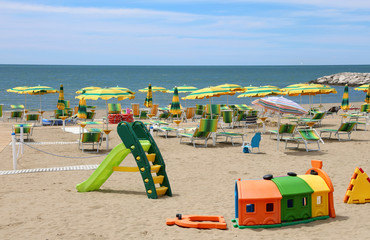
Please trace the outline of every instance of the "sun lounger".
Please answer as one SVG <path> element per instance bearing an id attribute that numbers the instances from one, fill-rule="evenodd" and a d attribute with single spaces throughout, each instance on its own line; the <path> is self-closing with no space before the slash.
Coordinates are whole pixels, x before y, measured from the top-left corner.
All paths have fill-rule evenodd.
<path id="1" fill-rule="evenodd" d="M 329 133 L 329 140 L 331 137 L 333 132 L 336 137 L 337 135 L 337 137 L 339 141 L 343 140 L 344 139 L 340 139 L 340 134 L 347 134 L 348 136 L 348 140 L 351 140 L 350 136 L 357 123 L 355 122 L 348 122 L 346 123 L 342 123 L 338 129 L 321 129 L 320 131 L 320 135 L 321 137 L 323 133 Z"/>
<path id="2" fill-rule="evenodd" d="M 287 149 L 298 149 L 299 147 L 299 145 L 302 141 L 305 145 L 306 151 L 318 151 L 320 150 L 320 146 L 319 144 L 320 142 L 324 144 L 324 142 L 318 134 L 315 129 L 302 129 L 297 131 L 297 133 L 300 135 L 289 138 L 285 138 L 286 142 L 285 147 Z M 317 149 L 310 149 L 309 150 L 308 145 L 312 143 L 317 143 L 318 147 Z M 288 147 L 288 142 L 290 142 L 292 141 L 297 143 L 297 147 L 291 148 L 293 147 Z"/>

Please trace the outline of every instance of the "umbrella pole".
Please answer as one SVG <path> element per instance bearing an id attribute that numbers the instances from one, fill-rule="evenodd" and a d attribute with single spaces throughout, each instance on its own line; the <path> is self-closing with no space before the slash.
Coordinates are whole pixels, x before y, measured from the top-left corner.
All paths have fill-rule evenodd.
<path id="1" fill-rule="evenodd" d="M 41 93 L 40 96 L 40 113 L 42 111 L 41 102 Z"/>
<path id="2" fill-rule="evenodd" d="M 280 138 L 279 130 L 280 128 L 280 108 L 279 108 L 278 123 L 278 129 L 277 133 L 278 131 L 277 140 L 277 150 L 279 150 Z"/>
<path id="3" fill-rule="evenodd" d="M 107 119 L 106 117 L 107 123 L 107 128 L 108 130 L 108 125 L 109 121 L 108 116 L 108 100 L 106 100 L 106 115 Z"/>

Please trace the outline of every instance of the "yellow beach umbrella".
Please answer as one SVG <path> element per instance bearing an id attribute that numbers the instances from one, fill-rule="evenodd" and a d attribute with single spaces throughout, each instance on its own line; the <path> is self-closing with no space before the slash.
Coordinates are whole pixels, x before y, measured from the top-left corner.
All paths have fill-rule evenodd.
<path id="1" fill-rule="evenodd" d="M 271 95 L 279 95 L 283 93 L 279 90 L 279 88 L 271 86 L 272 87 L 262 86 L 264 87 L 254 88 L 248 90 L 238 96 L 238 98 L 247 97 L 263 97 Z"/>
<path id="2" fill-rule="evenodd" d="M 152 88 L 151 84 L 149 84 L 147 93 L 147 97 L 145 98 L 144 105 L 145 106 L 148 108 L 151 108 L 153 104 L 152 93 Z"/>
<path id="3" fill-rule="evenodd" d="M 59 110 L 63 110 L 65 109 L 64 94 L 63 86 L 61 83 L 60 87 L 59 96 L 58 100 L 57 107 Z M 63 113 L 64 115 L 64 112 Z"/>
<path id="4" fill-rule="evenodd" d="M 20 94 L 25 94 L 25 98 L 24 111 L 26 110 L 26 98 L 27 94 L 24 93 L 25 90 L 29 88 L 30 87 L 24 86 L 19 86 L 21 87 L 16 87 L 9 89 L 7 89 L 7 92 L 15 93 Z"/>
<path id="5" fill-rule="evenodd" d="M 156 86 L 152 86 L 151 88 L 152 92 L 164 92 L 164 93 L 168 91 L 166 88 Z M 140 92 L 144 92 L 147 93 L 149 89 L 148 87 L 146 88 L 137 90 Z"/>
<path id="6" fill-rule="evenodd" d="M 367 92 L 368 88 L 369 88 L 370 84 L 366 84 L 362 85 L 356 88 L 354 88 L 354 90 L 359 91 Z"/>
<path id="7" fill-rule="evenodd" d="M 207 98 L 218 97 L 224 95 L 233 95 L 236 93 L 234 92 L 230 92 L 224 89 L 216 87 L 209 87 L 201 89 L 200 89 L 190 93 L 190 94 L 185 97 L 182 98 L 182 100 L 195 99 L 202 99 Z"/>
<path id="8" fill-rule="evenodd" d="M 348 86 L 346 83 L 344 90 L 341 106 L 341 109 L 345 111 L 349 110 L 349 99 L 348 90 Z"/>
<path id="9" fill-rule="evenodd" d="M 75 97 L 75 98 L 79 99 L 84 98 L 87 100 L 96 100 L 101 99 L 106 100 L 106 114 L 108 118 L 108 100 L 112 98 L 117 98 L 120 102 L 120 100 L 129 99 L 133 99 L 136 97 L 135 96 L 127 92 L 126 92 L 119 90 L 107 88 L 101 88 L 103 89 L 92 90 Z"/>
<path id="10" fill-rule="evenodd" d="M 30 87 L 25 90 L 24 91 L 25 94 L 36 95 L 40 95 L 40 112 L 42 111 L 41 102 L 41 95 L 52 93 L 56 93 L 59 92 L 55 89 L 47 86 L 40 86 L 40 85 L 38 86 Z"/>
<path id="11" fill-rule="evenodd" d="M 86 87 L 81 89 L 77 91 L 76 90 L 76 94 L 82 94 L 85 90 L 85 92 L 88 91 L 94 90 L 101 89 L 101 87 L 97 87 L 91 86 L 90 87 Z"/>
<path id="12" fill-rule="evenodd" d="M 81 119 L 86 119 L 87 117 L 86 101 L 85 98 L 81 98 L 79 101 L 78 110 L 77 117 Z"/>

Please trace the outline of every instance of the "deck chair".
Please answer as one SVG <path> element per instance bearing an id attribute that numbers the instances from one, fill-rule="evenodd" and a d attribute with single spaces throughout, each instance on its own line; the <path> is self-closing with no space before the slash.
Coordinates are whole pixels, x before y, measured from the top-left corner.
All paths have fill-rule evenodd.
<path id="1" fill-rule="evenodd" d="M 253 110 L 253 109 L 245 104 L 236 104 L 235 106 L 238 110 L 239 111 L 249 111 Z"/>
<path id="2" fill-rule="evenodd" d="M 241 139 L 242 143 L 244 142 L 244 136 L 246 136 L 246 134 L 234 132 L 229 132 L 225 131 L 221 122 L 221 130 L 223 131 L 216 132 L 216 141 L 217 143 L 217 139 L 221 137 L 225 137 L 225 139 L 224 143 L 227 143 L 229 138 L 230 138 L 233 147 L 234 145 L 234 139 Z M 232 115 L 232 111 L 228 111 L 231 113 Z"/>
<path id="3" fill-rule="evenodd" d="M 31 137 L 33 130 L 33 124 L 15 124 L 14 126 L 13 124 L 12 131 L 16 134 L 14 135 L 19 136 L 21 132 L 21 125 L 23 125 L 23 134 L 26 135 L 26 136 L 28 140 L 30 135 Z"/>
<path id="4" fill-rule="evenodd" d="M 195 109 L 196 111 L 195 107 L 188 107 L 187 109 L 186 107 L 184 121 L 185 122 L 189 121 L 187 120 L 189 119 L 193 119 L 193 118 L 195 115 Z"/>
<path id="5" fill-rule="evenodd" d="M 1 117 L 4 122 L 3 108 L 4 105 L 2 104 L 0 104 L 0 119 Z"/>
<path id="6" fill-rule="evenodd" d="M 298 149 L 299 147 L 299 145 L 302 141 L 305 145 L 306 151 L 319 151 L 320 149 L 320 144 L 319 146 L 320 141 L 323 145 L 324 143 L 324 142 L 316 131 L 315 129 L 301 129 L 296 132 L 300 135 L 298 136 L 284 139 L 286 140 L 285 149 Z M 289 141 L 293 141 L 297 143 L 297 147 L 292 148 L 287 146 Z M 310 149 L 309 150 L 308 145 L 312 143 L 317 143 L 318 147 L 317 149 Z"/>
<path id="7" fill-rule="evenodd" d="M 329 133 L 329 139 L 330 139 L 333 132 L 337 137 L 340 142 L 341 141 L 340 136 L 340 134 L 347 134 L 348 136 L 348 141 L 351 140 L 350 136 L 355 127 L 355 125 L 358 123 L 354 122 L 345 122 L 347 123 L 342 123 L 338 129 L 321 129 L 320 132 L 320 137 L 321 137 L 323 133 Z"/>
<path id="8" fill-rule="evenodd" d="M 158 115 L 159 108 L 159 104 L 153 104 L 151 108 L 149 113 L 152 114 L 153 114 L 155 115 L 151 118 L 153 119 L 154 117 L 154 119 L 158 118 L 157 114 Z"/>
<path id="9" fill-rule="evenodd" d="M 11 119 L 15 119 L 17 123 L 18 118 L 19 119 L 22 119 L 23 117 L 23 115 L 24 111 L 13 111 L 11 112 L 10 113 L 10 117 L 8 117 L 8 122 L 10 118 Z"/>
<path id="10" fill-rule="evenodd" d="M 26 122 L 39 122 L 40 120 L 40 115 L 38 114 L 27 114 L 26 117 Z"/>
<path id="11" fill-rule="evenodd" d="M 245 127 L 248 128 L 250 126 L 256 126 L 256 128 L 254 128 L 254 132 L 255 132 L 257 128 L 258 131 L 258 126 L 259 128 L 257 121 L 258 118 L 257 115 L 258 112 L 256 111 L 249 111 L 248 115 L 245 116 L 244 121 Z"/>
<path id="12" fill-rule="evenodd" d="M 270 134 L 270 140 L 274 134 L 275 136 L 276 134 L 276 139 L 278 135 L 279 132 L 280 139 L 283 139 L 287 134 L 288 136 L 288 138 L 294 136 L 294 135 L 297 125 L 291 124 L 281 124 L 278 130 L 269 130 Z"/>
<path id="13" fill-rule="evenodd" d="M 364 104 L 362 105 L 361 105 L 360 109 L 360 113 L 364 115 L 368 115 L 368 114 L 370 110 L 370 104 Z"/>
<path id="14" fill-rule="evenodd" d="M 157 132 L 157 136 L 159 132 L 163 133 L 163 137 L 164 135 L 166 139 L 168 138 L 168 134 L 171 132 L 172 132 L 176 133 L 176 137 L 177 135 L 177 131 L 178 129 L 166 126 L 159 126 L 156 128 Z"/>
<path id="15" fill-rule="evenodd" d="M 119 103 L 109 103 L 108 106 L 108 114 L 121 114 L 121 109 L 122 111 L 121 104 Z"/>
<path id="16" fill-rule="evenodd" d="M 243 150 L 245 146 L 246 147 L 250 150 L 249 152 L 253 153 L 253 148 L 258 148 L 258 152 L 260 152 L 259 146 L 260 144 L 261 138 L 262 140 L 261 134 L 262 133 L 258 132 L 252 137 L 250 144 L 249 142 L 243 142 L 242 146 Z"/>
<path id="17" fill-rule="evenodd" d="M 202 119 L 201 118 L 199 127 L 195 129 L 196 130 L 192 133 L 179 133 L 178 135 L 180 138 L 180 144 L 183 143 L 183 138 L 189 138 L 189 141 L 185 143 L 192 143 L 195 148 L 197 146 L 196 145 L 195 141 L 200 140 L 200 141 L 204 141 L 204 146 L 207 147 L 207 142 L 210 137 L 211 137 L 212 133 L 217 131 L 217 119 Z"/>
<path id="18" fill-rule="evenodd" d="M 227 124 L 228 126 L 228 128 L 234 128 L 233 114 L 233 110 L 226 110 L 221 112 L 223 122 L 222 120 L 221 125 L 221 127 L 225 127 L 224 124 Z"/>
<path id="19" fill-rule="evenodd" d="M 204 117 L 202 116 L 206 113 L 205 112 L 204 110 L 205 106 L 198 104 L 196 104 L 195 113 L 195 115 L 193 117 L 193 121 L 197 120 L 195 119 L 200 119 Z"/>
<path id="20" fill-rule="evenodd" d="M 97 152 L 99 152 L 99 147 L 101 146 L 102 138 L 102 132 L 100 131 L 92 131 L 90 132 L 85 132 L 80 134 L 79 145 L 79 149 L 81 149 L 83 153 L 84 151 L 84 146 L 88 145 L 92 145 L 92 150 L 94 150 L 95 143 L 97 147 Z"/>
<path id="21" fill-rule="evenodd" d="M 131 104 L 133 113 L 134 119 L 139 119 L 140 117 L 140 105 L 137 103 L 133 103 Z"/>
<path id="22" fill-rule="evenodd" d="M 65 109 L 63 110 L 56 109 L 55 111 L 54 109 L 54 115 L 50 117 L 55 117 L 53 118 L 57 119 L 61 116 L 65 116 L 70 117 L 72 116 L 72 110 Z"/>
<path id="23" fill-rule="evenodd" d="M 218 119 L 221 113 L 221 111 L 220 104 L 207 104 L 206 107 L 206 117 L 207 119 L 211 119 L 211 117 L 214 119 Z"/>
<path id="24" fill-rule="evenodd" d="M 162 120 L 168 120 L 171 114 L 167 111 L 164 111 L 160 113 L 158 117 L 159 121 L 160 120 L 164 119 Z"/>
<path id="25" fill-rule="evenodd" d="M 321 123 L 325 116 L 326 112 L 319 112 L 315 113 L 311 118 L 301 118 L 295 121 L 291 121 L 293 122 L 297 122 L 298 125 L 303 125 L 307 122 L 315 122 L 321 126 Z"/>

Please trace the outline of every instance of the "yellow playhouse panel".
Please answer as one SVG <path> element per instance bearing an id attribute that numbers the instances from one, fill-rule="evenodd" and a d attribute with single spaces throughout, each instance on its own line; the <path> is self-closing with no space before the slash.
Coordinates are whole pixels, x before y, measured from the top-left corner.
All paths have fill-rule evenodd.
<path id="1" fill-rule="evenodd" d="M 367 174 L 360 168 L 356 168 L 353 175 L 350 183 L 345 196 L 344 201 L 345 202 L 350 204 L 355 203 L 369 203 L 370 201 L 370 180 Z"/>
<path id="2" fill-rule="evenodd" d="M 323 179 L 320 176 L 316 175 L 298 175 L 298 178 L 299 177 L 305 181 L 313 190 L 314 191 L 311 196 L 312 196 L 312 217 L 325 216 L 329 215 L 328 205 L 329 205 L 328 199 L 328 195 L 330 191 L 329 187 L 327 185 Z"/>

